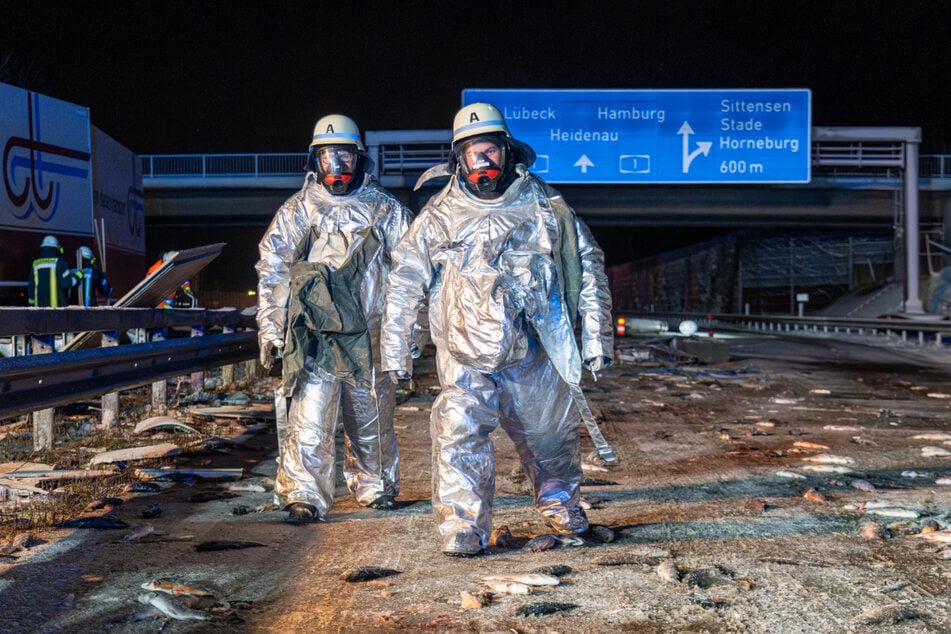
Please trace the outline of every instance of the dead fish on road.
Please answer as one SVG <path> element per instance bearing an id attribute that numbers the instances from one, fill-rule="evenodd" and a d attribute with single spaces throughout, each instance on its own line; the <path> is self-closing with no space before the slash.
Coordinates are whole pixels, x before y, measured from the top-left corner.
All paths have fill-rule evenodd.
<path id="1" fill-rule="evenodd" d="M 597 524 L 590 524 L 588 530 L 584 533 L 584 537 L 600 543 L 612 543 L 617 538 L 615 531 L 608 526 Z"/>
<path id="2" fill-rule="evenodd" d="M 656 567 L 656 572 L 660 579 L 666 583 L 678 583 L 680 580 L 681 574 L 677 565 L 671 560 L 665 560 Z"/>
<path id="3" fill-rule="evenodd" d="M 532 588 L 525 584 L 509 581 L 483 581 L 483 583 L 488 590 L 494 594 L 522 594 L 526 595 L 534 593 Z"/>
<path id="4" fill-rule="evenodd" d="M 80 528 L 103 529 L 117 529 L 128 528 L 128 524 L 112 515 L 103 515 L 101 516 L 78 518 L 58 523 L 55 527 L 62 528 Z"/>
<path id="5" fill-rule="evenodd" d="M 510 581 L 531 586 L 556 586 L 560 584 L 559 577 L 541 573 L 524 573 L 506 573 L 487 576 L 482 578 L 483 581 Z"/>
<path id="6" fill-rule="evenodd" d="M 793 446 L 806 449 L 823 450 L 827 450 L 831 448 L 826 445 L 812 442 L 808 441 L 794 441 Z"/>
<path id="7" fill-rule="evenodd" d="M 540 535 L 530 540 L 523 548 L 523 550 L 533 552 L 540 552 L 562 546 L 583 546 L 585 543 L 582 538 L 572 535 L 549 534 Z"/>
<path id="8" fill-rule="evenodd" d="M 812 471 L 820 473 L 828 473 L 847 474 L 856 473 L 853 469 L 842 465 L 832 464 L 812 464 L 801 467 L 802 470 Z"/>
<path id="9" fill-rule="evenodd" d="M 914 535 L 914 537 L 942 543 L 951 543 L 951 531 L 947 530 L 940 531 L 935 531 Z"/>
<path id="10" fill-rule="evenodd" d="M 561 577 L 571 573 L 572 571 L 571 567 L 566 565 L 556 565 L 544 566 L 533 570 L 532 572 L 559 577 Z"/>
<path id="11" fill-rule="evenodd" d="M 775 475 L 785 478 L 794 479 L 806 479 L 806 476 L 800 474 L 793 471 L 785 470 L 778 470 Z"/>
<path id="12" fill-rule="evenodd" d="M 161 491 L 162 487 L 158 483 L 152 482 L 135 482 L 128 484 L 123 488 L 123 492 L 131 492 L 154 493 Z"/>
<path id="13" fill-rule="evenodd" d="M 826 425 L 822 428 L 828 431 L 864 431 L 864 427 L 855 425 L 835 425 L 831 424 L 830 425 Z"/>
<path id="14" fill-rule="evenodd" d="M 142 512 L 142 517 L 145 519 L 153 519 L 159 517 L 162 513 L 161 509 L 158 504 L 152 503 L 148 503 L 145 507 Z"/>
<path id="15" fill-rule="evenodd" d="M 342 576 L 343 581 L 354 583 L 357 582 L 363 582 L 400 574 L 402 571 L 380 567 L 369 566 L 347 570 Z"/>
<path id="16" fill-rule="evenodd" d="M 584 487 L 601 486 L 616 486 L 617 482 L 612 481 L 604 479 L 592 477 L 583 477 L 580 483 L 580 485 Z"/>
<path id="17" fill-rule="evenodd" d="M 912 439 L 921 440 L 940 441 L 951 440 L 951 434 L 936 432 L 931 433 L 925 433 L 919 434 L 912 436 Z"/>
<path id="18" fill-rule="evenodd" d="M 117 507 L 124 503 L 123 502 L 122 498 L 112 497 L 103 497 L 89 503 L 84 510 L 87 512 L 102 509 L 108 507 Z"/>
<path id="19" fill-rule="evenodd" d="M 809 456 L 802 458 L 803 461 L 824 464 L 837 465 L 854 464 L 854 459 L 847 456 L 841 456 L 829 454 L 817 454 L 819 455 Z"/>
<path id="20" fill-rule="evenodd" d="M 198 552 L 205 552 L 238 549 L 242 549 L 256 547 L 265 547 L 268 545 L 257 542 L 249 541 L 223 540 L 214 540 L 199 543 L 193 547 Z"/>
<path id="21" fill-rule="evenodd" d="M 225 491 L 204 491 L 192 495 L 188 497 L 187 501 L 191 503 L 201 503 L 238 497 L 237 494 Z"/>
<path id="22" fill-rule="evenodd" d="M 159 610 L 168 617 L 177 620 L 208 620 L 211 618 L 209 614 L 180 605 L 173 599 L 170 596 L 153 591 L 142 594 L 138 598 L 139 602 L 147 605 L 151 605 Z"/>
<path id="23" fill-rule="evenodd" d="M 123 536 L 117 543 L 124 543 L 138 540 L 155 532 L 155 529 L 153 525 L 149 523 L 145 523 L 136 527 L 129 533 Z"/>
<path id="24" fill-rule="evenodd" d="M 517 547 L 520 540 L 514 537 L 507 525 L 501 525 L 492 531 L 489 538 L 489 545 L 501 548 L 512 548 Z"/>
<path id="25" fill-rule="evenodd" d="M 868 492 L 876 492 L 877 490 L 875 486 L 871 483 L 866 480 L 862 479 L 855 479 L 851 481 L 851 486 L 856 489 L 861 491 Z"/>
<path id="26" fill-rule="evenodd" d="M 941 447 L 925 446 L 927 447 L 922 447 L 921 452 L 922 457 L 947 457 L 951 456 L 951 452 Z"/>
<path id="27" fill-rule="evenodd" d="M 537 603 L 527 604 L 518 608 L 517 613 L 520 616 L 543 616 L 562 611 L 569 611 L 581 607 L 575 604 L 556 602 L 541 602 Z"/>
<path id="28" fill-rule="evenodd" d="M 249 482 L 230 482 L 221 485 L 220 488 L 227 491 L 236 492 L 267 492 L 266 488 L 260 484 Z"/>
<path id="29" fill-rule="evenodd" d="M 188 586 L 175 582 L 173 578 L 161 578 L 143 583 L 141 587 L 146 590 L 165 593 L 174 596 L 181 596 L 185 595 L 195 597 L 213 597 L 213 594 L 205 590 Z"/>

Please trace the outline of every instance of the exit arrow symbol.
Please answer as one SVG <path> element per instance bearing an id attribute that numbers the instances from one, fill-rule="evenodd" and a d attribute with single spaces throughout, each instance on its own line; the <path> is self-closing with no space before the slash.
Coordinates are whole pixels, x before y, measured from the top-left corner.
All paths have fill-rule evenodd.
<path id="1" fill-rule="evenodd" d="M 594 166 L 594 164 L 587 156 L 583 154 L 574 164 L 575 167 L 580 167 L 583 174 L 585 174 L 588 168 Z"/>
<path id="2" fill-rule="evenodd" d="M 682 173 L 688 173 L 690 164 L 700 154 L 707 156 L 712 146 L 712 142 L 697 142 L 697 148 L 693 152 L 689 152 L 689 136 L 695 133 L 694 131 L 686 120 L 676 134 L 683 135 Z"/>

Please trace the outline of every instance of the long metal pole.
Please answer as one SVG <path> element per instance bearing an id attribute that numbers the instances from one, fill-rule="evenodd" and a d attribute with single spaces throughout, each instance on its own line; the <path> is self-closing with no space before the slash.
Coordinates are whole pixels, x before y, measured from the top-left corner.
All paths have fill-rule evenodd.
<path id="1" fill-rule="evenodd" d="M 905 163 L 904 170 L 905 234 L 906 246 L 906 273 L 907 277 L 905 307 L 905 314 L 924 314 L 923 305 L 919 295 L 919 224 L 918 189 L 919 185 L 918 168 L 918 142 L 906 140 L 904 146 Z"/>

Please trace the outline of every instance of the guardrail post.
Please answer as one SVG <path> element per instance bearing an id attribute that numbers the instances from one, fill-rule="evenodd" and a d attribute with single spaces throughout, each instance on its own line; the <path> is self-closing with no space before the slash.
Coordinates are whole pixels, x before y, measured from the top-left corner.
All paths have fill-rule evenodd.
<path id="1" fill-rule="evenodd" d="M 200 371 L 199 372 L 195 372 L 190 375 L 191 379 L 191 387 L 196 392 L 202 391 L 204 386 L 204 373 Z M 191 329 L 191 337 L 199 337 L 204 335 L 204 326 L 193 326 Z"/>
<path id="2" fill-rule="evenodd" d="M 167 414 L 167 388 L 166 379 L 153 382 L 151 389 L 151 414 L 160 416 Z M 163 341 L 166 337 L 166 329 L 162 328 L 154 330 L 151 334 L 151 341 Z"/>
<path id="3" fill-rule="evenodd" d="M 119 392 L 111 392 L 102 396 L 101 401 L 101 417 L 100 426 L 103 430 L 117 427 L 119 423 Z M 113 347 L 119 345 L 119 331 L 102 332 L 102 340 L 101 347 Z"/>
<path id="4" fill-rule="evenodd" d="M 234 383 L 235 371 L 235 364 L 229 364 L 222 367 L 221 371 L 222 375 L 222 386 L 225 387 L 232 385 Z M 231 325 L 225 325 L 223 328 L 223 334 L 231 334 L 235 332 L 235 327 Z"/>
<path id="5" fill-rule="evenodd" d="M 49 408 L 43 410 L 32 412 L 31 416 L 33 429 L 34 450 L 52 449 L 54 442 L 54 408 Z M 31 350 L 33 354 L 48 354 L 54 352 L 54 335 L 39 335 L 31 337 Z M 36 377 L 37 382 L 42 384 L 44 377 Z"/>

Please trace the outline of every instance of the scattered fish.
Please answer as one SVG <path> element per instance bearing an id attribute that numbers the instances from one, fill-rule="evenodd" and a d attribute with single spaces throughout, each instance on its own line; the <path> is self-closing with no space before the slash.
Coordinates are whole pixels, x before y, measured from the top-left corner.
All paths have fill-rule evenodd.
<path id="1" fill-rule="evenodd" d="M 157 518 L 161 515 L 162 511 L 158 504 L 152 503 L 148 503 L 145 507 L 142 512 L 142 517 L 145 519 L 152 519 Z"/>
<path id="2" fill-rule="evenodd" d="M 866 522 L 861 529 L 861 534 L 864 539 L 871 541 L 884 539 L 887 535 L 887 531 L 875 522 Z"/>
<path id="3" fill-rule="evenodd" d="M 85 511 L 88 512 L 102 509 L 108 507 L 117 507 L 124 503 L 123 502 L 122 498 L 114 497 L 103 497 L 91 502 L 86 506 Z"/>
<path id="4" fill-rule="evenodd" d="M 508 526 L 506 525 L 501 525 L 491 532 L 488 543 L 493 546 L 501 548 L 512 548 L 517 547 L 519 540 L 513 536 Z"/>
<path id="5" fill-rule="evenodd" d="M 463 609 L 479 609 L 485 606 L 489 601 L 488 596 L 484 593 L 473 594 L 466 591 L 460 591 L 460 607 Z"/>
<path id="6" fill-rule="evenodd" d="M 566 565 L 556 565 L 544 566 L 533 570 L 532 572 L 554 576 L 559 578 L 571 573 L 572 571 L 571 567 Z"/>
<path id="7" fill-rule="evenodd" d="M 491 592 L 495 594 L 532 594 L 533 590 L 529 585 L 511 581 L 497 581 L 489 580 L 483 582 L 486 588 Z"/>
<path id="8" fill-rule="evenodd" d="M 141 587 L 146 590 L 165 593 L 174 596 L 209 597 L 214 597 L 212 593 L 205 590 L 177 583 L 173 578 L 161 578 L 143 583 Z"/>
<path id="9" fill-rule="evenodd" d="M 776 471 L 776 475 L 780 477 L 792 479 L 806 479 L 806 476 L 793 471 L 785 470 Z"/>
<path id="10" fill-rule="evenodd" d="M 401 574 L 402 571 L 380 567 L 370 566 L 366 566 L 348 570 L 341 576 L 344 581 L 353 583 L 358 582 L 363 582 L 386 577 Z"/>
<path id="11" fill-rule="evenodd" d="M 823 504 L 827 503 L 828 499 L 821 493 L 814 488 L 810 488 L 803 494 L 803 498 L 810 501 Z"/>
<path id="12" fill-rule="evenodd" d="M 951 478 L 939 478 L 935 480 L 935 484 L 937 485 L 941 485 L 945 486 L 947 485 L 951 485 Z"/>
<path id="13" fill-rule="evenodd" d="M 912 478 L 923 478 L 930 477 L 925 474 L 916 471 L 910 470 L 906 470 L 901 472 L 901 477 Z"/>
<path id="14" fill-rule="evenodd" d="M 780 404 L 793 405 L 798 404 L 798 400 L 794 399 L 777 397 L 770 397 L 769 402 L 775 404 Z"/>
<path id="15" fill-rule="evenodd" d="M 865 625 L 891 625 L 910 620 L 920 618 L 920 614 L 912 608 L 907 606 L 883 606 L 885 607 L 868 608 L 864 609 L 862 613 L 856 620 Z"/>
<path id="16" fill-rule="evenodd" d="M 875 486 L 867 480 L 861 479 L 855 479 L 851 481 L 851 486 L 856 489 L 861 491 L 868 492 L 874 492 L 877 490 Z"/>
<path id="17" fill-rule="evenodd" d="M 830 425 L 832 424 L 823 426 L 823 430 L 834 431 L 864 431 L 864 427 L 856 425 Z"/>
<path id="18" fill-rule="evenodd" d="M 684 575 L 682 581 L 688 588 L 708 589 L 717 586 L 730 585 L 734 585 L 733 573 L 717 566 L 710 568 L 703 568 L 691 571 Z"/>
<path id="19" fill-rule="evenodd" d="M 942 543 L 951 543 L 951 530 L 942 530 L 940 531 L 935 531 L 924 533 L 919 533 L 914 537 Z"/>
<path id="20" fill-rule="evenodd" d="M 842 465 L 828 464 L 811 464 L 801 467 L 802 470 L 812 471 L 822 473 L 850 474 L 855 472 L 850 468 Z"/>
<path id="21" fill-rule="evenodd" d="M 560 582 L 559 578 L 555 576 L 539 573 L 504 573 L 483 577 L 482 581 L 511 581 L 532 586 L 557 586 Z"/>
<path id="22" fill-rule="evenodd" d="M 877 508 L 865 508 L 866 512 L 868 513 L 885 517 L 900 518 L 906 518 L 915 519 L 920 517 L 921 513 L 912 509 L 900 507 L 881 507 Z"/>
<path id="23" fill-rule="evenodd" d="M 831 448 L 826 445 L 821 444 L 808 441 L 794 441 L 793 446 L 806 449 L 823 450 L 827 450 Z"/>
<path id="24" fill-rule="evenodd" d="M 830 395 L 831 391 L 827 389 L 817 388 L 813 389 L 810 389 L 809 392 L 810 394 L 821 395 Z"/>
<path id="25" fill-rule="evenodd" d="M 849 464 L 854 464 L 854 459 L 847 456 L 840 456 L 829 454 L 819 454 L 817 455 L 804 457 L 802 460 L 808 462 L 812 462 L 822 464 L 842 465 Z"/>
<path id="26" fill-rule="evenodd" d="M 187 501 L 193 503 L 201 503 L 238 497 L 237 494 L 225 491 L 204 491 L 192 495 L 188 497 Z"/>
<path id="27" fill-rule="evenodd" d="M 782 557 L 762 557 L 757 560 L 764 563 L 773 563 L 785 565 L 797 565 L 819 567 L 827 567 L 831 564 L 819 561 Z"/>
<path id="28" fill-rule="evenodd" d="M 242 549 L 256 547 L 264 547 L 267 545 L 258 542 L 248 541 L 224 540 L 214 540 L 198 543 L 193 548 L 198 552 L 205 552 L 236 549 Z"/>
<path id="29" fill-rule="evenodd" d="M 134 492 L 153 493 L 161 491 L 161 487 L 158 483 L 152 482 L 134 482 L 126 485 L 123 489 L 124 492 Z"/>
<path id="30" fill-rule="evenodd" d="M 231 482 L 221 485 L 221 488 L 227 491 L 236 492 L 267 492 L 266 488 L 260 484 L 248 482 Z"/>
<path id="31" fill-rule="evenodd" d="M 146 523 L 136 527 L 129 533 L 125 535 L 117 541 L 120 543 L 124 543 L 138 540 L 155 532 L 155 528 L 152 524 Z"/>
<path id="32" fill-rule="evenodd" d="M 523 550 L 534 552 L 540 552 L 563 546 L 567 547 L 572 546 L 583 546 L 585 543 L 583 539 L 577 536 L 571 535 L 549 534 L 540 535 L 530 540 L 523 548 Z"/>
<path id="33" fill-rule="evenodd" d="M 524 605 L 518 608 L 517 615 L 522 616 L 543 616 L 553 614 L 557 612 L 577 609 L 579 606 L 575 604 L 555 602 L 541 602 Z"/>
<path id="34" fill-rule="evenodd" d="M 590 524 L 588 530 L 584 533 L 584 537 L 600 543 L 610 543 L 616 540 L 616 534 L 614 530 L 607 526 L 598 524 Z"/>
<path id="35" fill-rule="evenodd" d="M 951 394 L 943 393 L 937 393 L 933 392 L 931 393 L 927 393 L 927 397 L 931 398 L 940 399 L 951 399 Z"/>
<path id="36" fill-rule="evenodd" d="M 103 515 L 99 516 L 78 518 L 62 522 L 55 525 L 59 528 L 79 528 L 102 529 L 120 529 L 130 527 L 127 523 L 111 515 Z"/>
<path id="37" fill-rule="evenodd" d="M 153 591 L 142 594 L 138 598 L 139 602 L 148 605 L 155 607 L 168 617 L 177 620 L 207 620 L 211 618 L 209 614 L 180 605 L 168 595 Z"/>
<path id="38" fill-rule="evenodd" d="M 900 581 L 884 586 L 875 590 L 875 592 L 886 594 L 902 590 L 910 585 L 908 582 Z"/>
<path id="39" fill-rule="evenodd" d="M 677 583 L 680 581 L 681 575 L 679 568 L 672 560 L 665 560 L 658 565 L 656 569 L 657 574 L 664 583 Z"/>
<path id="40" fill-rule="evenodd" d="M 930 433 L 925 433 L 919 434 L 912 436 L 912 439 L 921 440 L 938 441 L 942 441 L 951 440 L 951 434 L 938 432 L 932 432 Z"/>
<path id="41" fill-rule="evenodd" d="M 941 447 L 928 446 L 922 447 L 921 452 L 922 457 L 946 457 L 951 456 L 951 452 Z"/>

